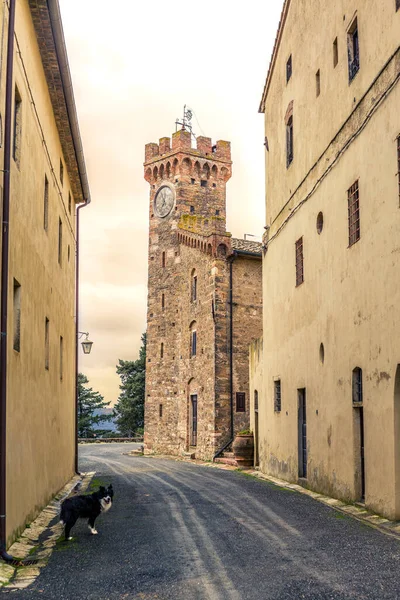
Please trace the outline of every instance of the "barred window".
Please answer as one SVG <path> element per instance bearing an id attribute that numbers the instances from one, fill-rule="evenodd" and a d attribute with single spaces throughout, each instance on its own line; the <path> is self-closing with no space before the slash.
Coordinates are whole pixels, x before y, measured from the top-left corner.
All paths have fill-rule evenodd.
<path id="1" fill-rule="evenodd" d="M 274 380 L 274 411 L 277 412 L 281 412 L 281 382 L 280 380 L 276 380 L 275 382 Z"/>
<path id="2" fill-rule="evenodd" d="M 304 280 L 304 275 L 303 254 L 303 236 L 295 242 L 296 276 L 296 286 L 299 286 Z"/>
<path id="3" fill-rule="evenodd" d="M 243 392 L 237 392 L 236 395 L 236 412 L 245 412 L 246 408 L 245 403 L 245 393 Z"/>
<path id="4" fill-rule="evenodd" d="M 360 239 L 360 221 L 359 198 L 359 192 L 358 179 L 348 190 L 348 217 L 349 239 L 349 246 L 353 245 L 356 242 Z"/>
<path id="5" fill-rule="evenodd" d="M 362 369 L 356 366 L 352 373 L 352 398 L 353 404 L 358 404 L 363 402 L 363 397 L 362 374 Z"/>

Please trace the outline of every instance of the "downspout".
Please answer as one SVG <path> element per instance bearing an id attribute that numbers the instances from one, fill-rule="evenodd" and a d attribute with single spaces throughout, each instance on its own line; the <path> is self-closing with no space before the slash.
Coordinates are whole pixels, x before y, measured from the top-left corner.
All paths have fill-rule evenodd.
<path id="1" fill-rule="evenodd" d="M 8 324 L 8 304 L 9 252 L 9 224 L 10 202 L 11 131 L 12 117 L 13 72 L 14 56 L 14 36 L 16 0 L 10 0 L 9 11 L 6 74 L 5 119 L 5 125 L 3 175 L 3 204 L 2 227 L 1 258 L 1 306 L 0 329 L 1 333 L 0 350 L 0 475 L 0 555 L 7 563 L 16 561 L 6 551 L 7 538 L 6 533 L 6 486 L 7 482 L 6 471 L 6 457 L 7 443 L 6 439 L 7 397 L 7 354 L 8 338 L 7 334 Z"/>
<path id="2" fill-rule="evenodd" d="M 79 474 L 78 461 L 78 367 L 79 369 L 78 362 L 79 338 L 78 332 L 79 334 L 79 260 L 80 256 L 79 247 L 80 213 L 80 210 L 85 207 L 90 203 L 90 196 L 84 204 L 79 205 L 76 212 L 76 267 L 75 296 L 76 313 L 75 344 L 75 470 L 76 474 Z"/>
<path id="3" fill-rule="evenodd" d="M 230 439 L 222 448 L 217 451 L 213 457 L 213 461 L 222 454 L 227 447 L 234 441 L 234 408 L 233 385 L 233 263 L 238 254 L 235 250 L 232 256 L 229 261 L 229 303 L 230 307 L 229 316 L 229 371 L 230 393 Z"/>

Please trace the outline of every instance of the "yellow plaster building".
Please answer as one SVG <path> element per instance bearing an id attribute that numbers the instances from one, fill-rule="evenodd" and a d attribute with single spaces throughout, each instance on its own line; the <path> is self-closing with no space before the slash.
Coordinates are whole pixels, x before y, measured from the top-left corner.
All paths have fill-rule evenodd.
<path id="1" fill-rule="evenodd" d="M 266 231 L 264 237 L 263 280 L 263 342 L 250 348 L 252 427 L 256 430 L 260 470 L 336 497 L 352 501 L 364 501 L 368 507 L 390 518 L 400 518 L 400 137 L 400 0 L 342 0 L 338 2 L 286 0 L 260 107 L 265 116 L 266 154 Z"/>
<path id="2" fill-rule="evenodd" d="M 19 532 L 75 473 L 75 308 L 76 204 L 89 201 L 89 193 L 59 10 L 58 0 L 16 0 L 14 45 L 12 68 L 12 91 L 8 295 L 6 418 L 2 425 L 2 459 L 5 463 L 5 486 L 2 492 L 5 496 L 6 509 L 5 544 L 9 544 Z M 0 67 L 0 116 L 3 127 L 7 117 L 4 110 L 6 82 L 7 31 L 10 13 L 6 3 L 2 3 L 0 18 L 4 25 L 4 35 L 1 41 L 3 63 Z M 4 160 L 4 147 L 1 139 L 0 162 Z"/>

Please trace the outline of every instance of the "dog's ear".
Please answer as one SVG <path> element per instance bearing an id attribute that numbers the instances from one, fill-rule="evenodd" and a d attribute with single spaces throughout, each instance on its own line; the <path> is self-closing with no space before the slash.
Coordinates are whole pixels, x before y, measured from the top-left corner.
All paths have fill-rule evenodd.
<path id="1" fill-rule="evenodd" d="M 108 488 L 108 490 L 113 490 L 112 484 L 110 484 Z"/>
<path id="2" fill-rule="evenodd" d="M 106 490 L 107 489 L 103 486 L 100 486 L 99 491 L 101 492 L 105 492 Z"/>

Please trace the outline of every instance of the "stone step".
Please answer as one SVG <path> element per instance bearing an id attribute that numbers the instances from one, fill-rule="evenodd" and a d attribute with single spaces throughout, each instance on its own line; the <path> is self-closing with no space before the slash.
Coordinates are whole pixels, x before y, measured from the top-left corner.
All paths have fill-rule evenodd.
<path id="1" fill-rule="evenodd" d="M 222 464 L 225 464 L 237 467 L 238 466 L 236 460 L 233 458 L 231 458 L 223 456 L 224 457 L 220 457 L 216 458 L 214 462 Z"/>
<path id="2" fill-rule="evenodd" d="M 182 456 L 186 458 L 189 458 L 194 460 L 196 457 L 196 456 L 195 452 L 182 452 Z"/>
<path id="3" fill-rule="evenodd" d="M 232 452 L 225 451 L 222 453 L 222 457 L 229 458 L 233 458 L 234 460 L 234 453 Z"/>

